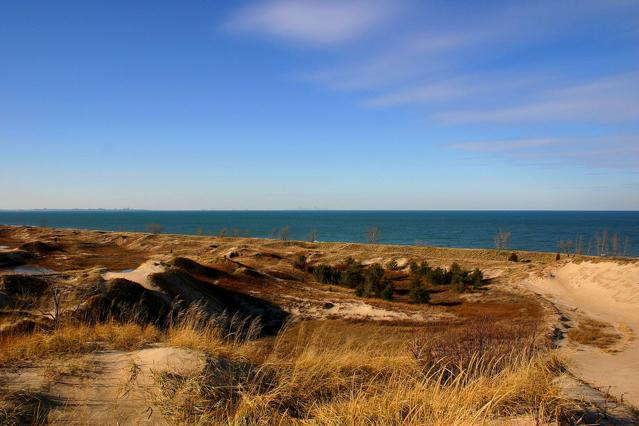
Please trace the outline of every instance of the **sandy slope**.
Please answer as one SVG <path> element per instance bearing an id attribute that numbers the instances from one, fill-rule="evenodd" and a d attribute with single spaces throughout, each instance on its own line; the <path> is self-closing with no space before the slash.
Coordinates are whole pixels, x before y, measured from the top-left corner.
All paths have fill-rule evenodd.
<path id="1" fill-rule="evenodd" d="M 7 390 L 29 390 L 46 392 L 51 401 L 48 411 L 48 421 L 53 424 L 166 424 L 158 408 L 153 406 L 151 399 L 151 389 L 155 388 L 152 372 L 167 370 L 178 372 L 196 371 L 204 367 L 204 360 L 201 354 L 185 349 L 159 346 L 130 352 L 116 351 L 104 351 L 73 358 L 62 358 L 43 365 L 13 369 L 0 369 L 0 378 L 6 385 Z M 52 371 L 59 369 L 68 369 L 70 365 L 79 365 L 71 373 L 55 378 L 49 377 Z"/>
<path id="2" fill-rule="evenodd" d="M 133 270 L 118 272 L 106 272 L 104 275 L 104 279 L 109 280 L 119 278 L 123 278 L 137 283 L 148 289 L 158 290 L 150 283 L 149 275 L 166 271 L 166 266 L 156 261 L 150 260 L 145 262 L 137 268 Z"/>
<path id="3" fill-rule="evenodd" d="M 631 335 L 639 336 L 639 263 L 621 263 L 607 261 L 605 262 L 592 262 L 570 263 L 548 268 L 543 273 L 531 277 L 524 282 L 526 286 L 554 303 L 567 320 L 587 317 L 613 324 L 619 329 L 632 330 L 631 334 L 626 331 L 626 343 L 618 353 L 607 353 L 598 348 L 580 345 L 570 345 L 566 350 L 568 354 L 575 374 L 595 386 L 605 390 L 610 389 L 610 393 L 639 408 L 639 341 Z"/>

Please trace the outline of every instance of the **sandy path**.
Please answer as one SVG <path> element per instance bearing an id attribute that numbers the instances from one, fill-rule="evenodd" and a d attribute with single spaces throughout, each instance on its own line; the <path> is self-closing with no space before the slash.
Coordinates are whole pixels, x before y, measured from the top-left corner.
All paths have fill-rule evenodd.
<path id="1" fill-rule="evenodd" d="M 116 351 L 103 351 L 75 358 L 62 359 L 47 364 L 0 372 L 3 388 L 7 390 L 30 390 L 44 392 L 52 402 L 47 418 L 49 424 L 145 424 L 162 425 L 167 424 L 157 408 L 153 406 L 151 393 L 155 386 L 152 372 L 166 370 L 186 373 L 203 369 L 204 359 L 201 354 L 185 349 L 169 347 L 153 347 L 130 352 Z M 70 364 L 80 365 L 70 373 L 52 379 L 51 372 L 59 368 L 68 370 Z"/>
<path id="2" fill-rule="evenodd" d="M 625 336 L 629 340 L 619 353 L 607 353 L 595 347 L 580 345 L 569 345 L 566 349 L 573 373 L 582 378 L 587 382 L 614 395 L 639 408 L 639 339 L 631 337 L 639 335 L 639 263 L 620 264 L 612 262 L 593 262 L 571 263 L 547 269 L 539 276 L 532 276 L 524 282 L 525 286 L 549 300 L 570 320 L 582 316 L 606 322 L 633 331 Z"/>

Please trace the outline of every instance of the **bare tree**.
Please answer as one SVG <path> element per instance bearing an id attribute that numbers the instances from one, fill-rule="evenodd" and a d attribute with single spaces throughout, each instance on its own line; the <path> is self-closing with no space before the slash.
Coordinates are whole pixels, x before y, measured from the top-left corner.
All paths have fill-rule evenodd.
<path id="1" fill-rule="evenodd" d="M 203 227 L 198 227 L 196 231 L 196 233 L 198 236 L 202 236 L 205 235 L 205 231 Z"/>
<path id="2" fill-rule="evenodd" d="M 280 228 L 278 232 L 278 236 L 280 240 L 285 241 L 289 240 L 290 233 L 288 224 L 286 225 L 281 228 Z"/>
<path id="3" fill-rule="evenodd" d="M 595 254 L 598 256 L 606 256 L 610 254 L 608 229 L 600 232 L 599 231 L 595 233 Z"/>
<path id="4" fill-rule="evenodd" d="M 62 288 L 56 283 L 50 283 L 48 290 L 50 298 L 50 309 L 40 311 L 43 316 L 51 318 L 53 325 L 57 328 L 59 324 L 61 319 L 62 309 Z"/>
<path id="5" fill-rule="evenodd" d="M 308 237 L 308 241 L 311 242 L 316 242 L 318 239 L 319 234 L 317 230 L 311 230 L 309 233 Z"/>
<path id="6" fill-rule="evenodd" d="M 582 235 L 578 234 L 575 239 L 574 252 L 575 255 L 581 255 L 583 251 L 583 239 Z"/>
<path id="7" fill-rule="evenodd" d="M 227 235 L 227 228 L 222 228 L 218 233 L 218 237 L 226 237 Z"/>
<path id="8" fill-rule="evenodd" d="M 629 256 L 630 254 L 631 245 L 630 244 L 630 237 L 626 235 L 624 243 L 623 255 L 625 256 Z"/>
<path id="9" fill-rule="evenodd" d="M 499 230 L 499 232 L 493 237 L 496 249 L 502 250 L 507 249 L 511 236 L 511 232 L 507 231 Z"/>
<path id="10" fill-rule="evenodd" d="M 619 256 L 621 253 L 621 249 L 620 238 L 618 233 L 616 233 L 612 235 L 611 241 L 611 245 L 612 255 L 615 256 Z"/>
<path id="11" fill-rule="evenodd" d="M 163 232 L 164 230 L 164 226 L 158 223 L 151 223 L 146 225 L 146 232 L 148 233 L 159 234 Z"/>
<path id="12" fill-rule="evenodd" d="M 558 245 L 559 249 L 565 254 L 568 255 L 568 254 L 570 250 L 574 245 L 574 244 L 573 240 L 560 240 L 558 241 Z"/>
<path id="13" fill-rule="evenodd" d="M 372 227 L 367 230 L 366 233 L 368 243 L 373 244 L 375 244 L 379 242 L 380 233 L 381 233 L 380 229 L 377 227 Z"/>

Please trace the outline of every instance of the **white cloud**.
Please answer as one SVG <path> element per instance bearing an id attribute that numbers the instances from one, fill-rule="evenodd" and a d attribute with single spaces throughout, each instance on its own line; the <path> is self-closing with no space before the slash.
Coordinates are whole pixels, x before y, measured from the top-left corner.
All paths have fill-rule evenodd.
<path id="1" fill-rule="evenodd" d="M 570 164 L 599 169 L 639 169 L 639 134 L 626 134 L 595 137 L 565 138 L 515 139 L 475 141 L 446 145 L 450 148 L 470 152 L 475 154 L 502 157 L 520 165 L 549 166 L 559 166 Z"/>
<path id="2" fill-rule="evenodd" d="M 457 110 L 438 113 L 433 116 L 435 120 L 451 123 L 501 123 L 524 122 L 552 122 L 556 121 L 571 122 L 619 122 L 639 120 L 639 73 L 632 73 L 623 75 L 611 76 L 566 87 L 562 89 L 551 89 L 543 91 L 533 100 L 497 108 L 483 106 L 479 108 L 467 110 Z"/>
<path id="3" fill-rule="evenodd" d="M 240 32 L 261 33 L 282 38 L 287 40 L 317 44 L 332 44 L 351 40 L 366 33 L 393 14 L 395 8 L 391 2 L 380 0 L 273 0 L 259 3 L 247 7 L 239 11 L 227 25 L 231 29 Z"/>
<path id="4" fill-rule="evenodd" d="M 489 99 L 493 102 L 501 98 L 508 98 L 514 93 L 534 87 L 539 87 L 551 83 L 553 79 L 543 76 L 517 73 L 491 72 L 484 72 L 457 76 L 453 78 L 395 90 L 370 99 L 366 104 L 370 106 L 383 107 L 397 106 L 408 104 L 439 104 L 451 101 L 469 102 L 478 99 Z"/>

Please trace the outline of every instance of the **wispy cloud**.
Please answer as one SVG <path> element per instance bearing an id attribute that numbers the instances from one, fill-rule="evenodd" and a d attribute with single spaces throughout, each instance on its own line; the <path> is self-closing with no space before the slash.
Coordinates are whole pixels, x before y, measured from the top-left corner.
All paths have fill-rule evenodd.
<path id="1" fill-rule="evenodd" d="M 369 99 L 365 104 L 375 107 L 389 107 L 413 104 L 426 104 L 438 106 L 452 101 L 468 103 L 484 100 L 489 100 L 493 103 L 498 100 L 511 98 L 513 93 L 522 93 L 523 89 L 539 88 L 551 84 L 554 79 L 550 76 L 519 74 L 500 72 L 482 72 L 484 73 L 460 74 L 453 78 L 445 79 L 391 91 Z"/>
<path id="2" fill-rule="evenodd" d="M 269 35 L 292 41 L 320 44 L 331 44 L 347 41 L 363 35 L 392 14 L 395 9 L 393 2 L 381 0 L 272 0 L 258 3 L 239 10 L 228 23 L 227 27 L 234 31 Z"/>
<path id="3" fill-rule="evenodd" d="M 503 140 L 475 141 L 447 145 L 451 148 L 483 153 L 491 153 L 495 152 L 500 153 L 516 151 L 529 148 L 546 147 L 546 146 L 559 145 L 569 143 L 569 141 L 564 139 L 546 139 L 543 138 L 539 139 L 525 139 Z"/>
<path id="4" fill-rule="evenodd" d="M 476 154 L 501 157 L 519 165 L 555 165 L 559 166 L 569 164 L 577 165 L 595 169 L 639 169 L 639 133 L 631 135 L 612 135 L 603 137 L 520 139 L 473 141 L 446 145 L 448 148 L 470 152 Z"/>
<path id="5" fill-rule="evenodd" d="M 594 80 L 575 85 L 569 85 L 563 89 L 557 88 L 544 91 L 536 96 L 534 100 L 509 105 L 496 108 L 488 106 L 466 110 L 456 110 L 437 113 L 432 116 L 436 120 L 451 123 L 474 123 L 551 122 L 618 122 L 639 120 L 639 72 L 617 76 L 613 76 Z"/>
<path id="6" fill-rule="evenodd" d="M 303 78 L 330 89 L 353 93 L 359 104 L 369 108 L 414 108 L 428 123 L 450 128 L 481 125 L 493 134 L 543 124 L 543 137 L 469 142 L 449 146 L 474 154 L 508 159 L 517 163 L 542 165 L 571 163 L 595 168 L 610 167 L 639 168 L 639 140 L 638 135 L 590 138 L 565 136 L 572 127 L 584 135 L 583 126 L 596 124 L 612 133 L 635 133 L 639 118 L 639 60 L 618 57 L 635 58 L 638 52 L 636 20 L 639 16 L 639 3 L 625 0 L 542 1 L 536 2 L 503 2 L 457 5 L 432 1 L 412 3 L 414 13 L 403 13 L 401 24 L 386 32 L 384 24 L 400 2 L 341 0 L 284 0 L 260 3 L 239 11 L 229 25 L 236 30 L 276 36 L 289 40 L 318 44 L 334 44 L 352 40 L 338 55 L 312 70 L 299 71 Z M 356 38 L 370 34 L 365 43 L 355 43 Z"/>

